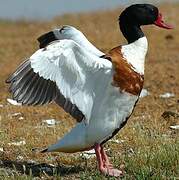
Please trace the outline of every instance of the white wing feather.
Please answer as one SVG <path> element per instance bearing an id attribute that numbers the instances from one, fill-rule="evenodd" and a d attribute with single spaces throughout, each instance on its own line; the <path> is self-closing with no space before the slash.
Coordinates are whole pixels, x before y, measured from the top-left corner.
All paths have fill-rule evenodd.
<path id="1" fill-rule="evenodd" d="M 74 27 L 72 26 L 66 25 L 61 28 L 59 30 L 58 28 L 53 30 L 53 34 L 54 33 L 56 38 L 60 40 L 66 39 L 70 39 L 74 41 L 80 45 L 85 49 L 93 54 L 97 56 L 99 56 L 99 57 L 104 55 L 104 53 L 99 50 L 90 42 L 88 40 L 83 33 Z"/>
<path id="2" fill-rule="evenodd" d="M 72 40 L 59 40 L 61 41 L 56 41 L 45 48 L 44 49 L 40 49 L 33 54 L 30 58 L 32 68 L 33 68 L 34 72 L 39 73 L 39 75 L 45 79 L 53 81 L 56 83 L 60 91 L 64 96 L 66 98 L 70 99 L 71 102 L 76 105 L 79 109 L 85 116 L 87 122 L 89 122 L 94 101 L 97 95 L 97 91 L 100 92 L 100 88 L 103 88 L 104 84 L 108 83 L 108 80 L 111 79 L 112 65 L 110 61 L 100 58 L 93 54 L 88 51 L 84 50 L 82 47 Z"/>

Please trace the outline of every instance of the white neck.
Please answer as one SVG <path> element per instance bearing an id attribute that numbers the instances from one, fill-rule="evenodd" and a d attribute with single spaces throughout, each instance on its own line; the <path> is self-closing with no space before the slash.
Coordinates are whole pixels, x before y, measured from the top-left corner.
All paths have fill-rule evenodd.
<path id="1" fill-rule="evenodd" d="M 134 42 L 126 45 L 122 46 L 122 52 L 123 56 L 127 61 L 129 63 L 133 66 L 134 71 L 141 74 L 142 76 L 144 73 L 144 69 L 145 57 L 148 49 L 148 45 L 147 38 L 145 37 L 141 37 L 143 38 L 140 38 Z"/>

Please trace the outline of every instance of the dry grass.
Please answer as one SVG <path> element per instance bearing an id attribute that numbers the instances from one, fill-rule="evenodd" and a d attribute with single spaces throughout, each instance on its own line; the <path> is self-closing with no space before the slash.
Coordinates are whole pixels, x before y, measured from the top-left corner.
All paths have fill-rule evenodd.
<path id="1" fill-rule="evenodd" d="M 40 154 L 30 151 L 34 147 L 42 147 L 53 143 L 74 125 L 72 118 L 61 109 L 54 104 L 41 107 L 18 107 L 10 105 L 5 100 L 9 96 L 7 86 L 3 82 L 24 58 L 29 56 L 39 47 L 35 39 L 41 34 L 64 24 L 70 24 L 80 29 L 90 40 L 93 43 L 102 50 L 106 51 L 115 46 L 126 43 L 119 31 L 117 20 L 120 10 L 119 10 L 88 14 L 66 15 L 57 18 L 49 22 L 12 22 L 0 21 L 0 32 L 1 36 L 0 41 L 0 80 L 0 102 L 3 106 L 0 110 L 0 146 L 5 150 L 1 152 L 0 175 L 3 179 L 32 179 L 36 177 L 48 179 L 58 178 L 67 179 L 105 179 L 95 169 L 95 161 L 91 159 L 87 161 L 82 159 L 78 154 L 72 155 L 68 155 L 60 153 L 46 154 Z M 125 161 L 126 171 L 125 179 L 179 179 L 179 145 L 178 132 L 170 130 L 169 126 L 175 124 L 179 123 L 179 119 L 172 117 L 165 119 L 161 116 L 163 112 L 167 110 L 179 112 L 179 58 L 178 54 L 179 42 L 179 29 L 177 25 L 179 22 L 178 12 L 179 4 L 172 5 L 169 4 L 161 6 L 161 10 L 166 17 L 166 21 L 176 26 L 175 30 L 169 31 L 150 26 L 144 28 L 144 30 L 149 42 L 149 51 L 146 61 L 145 88 L 149 89 L 150 95 L 140 100 L 133 114 L 128 123 L 115 138 L 124 140 L 119 145 L 108 141 L 106 148 L 110 147 L 109 155 L 116 166 Z M 42 120 L 52 118 L 58 119 L 60 123 L 56 126 L 51 128 L 42 125 Z M 175 98 L 164 99 L 160 98 L 159 95 L 166 92 L 171 92 L 176 94 Z M 8 143 L 21 140 L 25 140 L 26 144 L 22 146 L 17 146 L 9 145 Z M 25 119 L 19 121 L 18 117 L 11 117 L 14 112 L 21 112 Z M 47 167 L 50 163 L 56 167 L 49 166 L 49 171 L 42 172 L 43 167 Z M 29 159 L 40 163 L 30 164 Z"/>

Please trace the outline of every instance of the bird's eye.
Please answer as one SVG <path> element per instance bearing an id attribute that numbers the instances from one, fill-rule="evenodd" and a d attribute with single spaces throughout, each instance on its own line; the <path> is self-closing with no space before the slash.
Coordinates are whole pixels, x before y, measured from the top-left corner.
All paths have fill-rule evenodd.
<path id="1" fill-rule="evenodd" d="M 150 12 L 153 13 L 154 11 L 154 9 L 150 9 Z"/>

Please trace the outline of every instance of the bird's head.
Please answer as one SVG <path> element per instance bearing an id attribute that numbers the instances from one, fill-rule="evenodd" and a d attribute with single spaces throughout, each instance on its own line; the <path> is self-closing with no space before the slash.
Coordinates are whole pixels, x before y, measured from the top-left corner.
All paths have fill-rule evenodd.
<path id="1" fill-rule="evenodd" d="M 173 28 L 172 26 L 165 23 L 162 19 L 162 15 L 159 11 L 158 8 L 153 5 L 149 4 L 134 4 L 125 9 L 121 14 L 119 18 L 119 21 L 123 21 L 125 26 L 125 23 L 132 25 L 139 26 L 144 25 L 148 25 L 153 24 L 159 27 L 167 29 L 171 29 Z"/>

